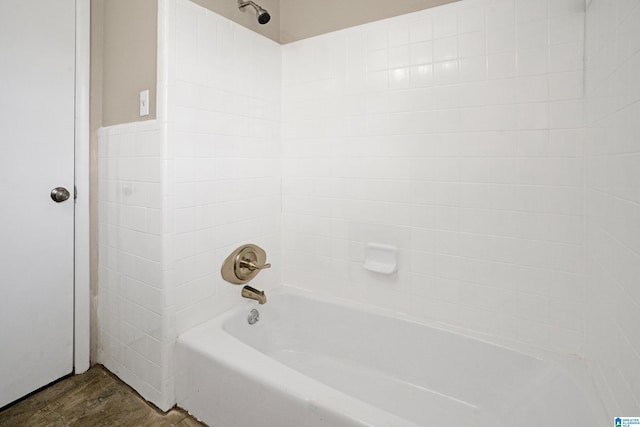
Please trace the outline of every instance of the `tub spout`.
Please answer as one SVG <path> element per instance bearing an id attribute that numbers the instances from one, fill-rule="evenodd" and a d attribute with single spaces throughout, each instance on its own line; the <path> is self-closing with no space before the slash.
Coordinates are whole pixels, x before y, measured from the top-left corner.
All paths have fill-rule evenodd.
<path id="1" fill-rule="evenodd" d="M 267 299 L 265 293 L 250 286 L 247 285 L 243 287 L 241 295 L 245 298 L 252 299 L 258 301 L 261 305 L 266 303 Z"/>

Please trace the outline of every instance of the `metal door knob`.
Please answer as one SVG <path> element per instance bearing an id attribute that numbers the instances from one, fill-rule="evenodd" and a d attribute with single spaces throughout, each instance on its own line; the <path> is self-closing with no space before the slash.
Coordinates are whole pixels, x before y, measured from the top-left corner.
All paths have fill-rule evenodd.
<path id="1" fill-rule="evenodd" d="M 69 199 L 70 195 L 69 191 L 66 188 L 62 187 L 57 187 L 52 190 L 50 195 L 53 201 L 57 202 L 58 203 L 63 202 Z"/>

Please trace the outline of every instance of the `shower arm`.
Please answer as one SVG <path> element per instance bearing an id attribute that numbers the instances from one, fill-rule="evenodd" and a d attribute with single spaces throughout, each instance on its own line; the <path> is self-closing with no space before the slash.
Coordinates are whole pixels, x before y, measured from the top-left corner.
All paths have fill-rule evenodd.
<path id="1" fill-rule="evenodd" d="M 247 6 L 252 6 L 256 12 L 258 12 L 259 6 L 253 1 L 249 0 L 245 1 L 241 0 L 238 0 L 238 7 L 241 9 L 245 8 Z"/>

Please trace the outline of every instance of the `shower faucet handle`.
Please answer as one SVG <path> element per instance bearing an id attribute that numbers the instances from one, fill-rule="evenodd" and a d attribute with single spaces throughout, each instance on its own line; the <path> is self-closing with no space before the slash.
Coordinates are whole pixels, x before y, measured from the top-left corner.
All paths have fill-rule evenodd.
<path id="1" fill-rule="evenodd" d="M 252 271 L 257 270 L 261 270 L 271 268 L 271 264 L 270 263 L 266 263 L 263 265 L 256 265 L 255 263 L 248 259 L 241 259 L 238 264 L 242 267 L 247 268 Z"/>
<path id="2" fill-rule="evenodd" d="M 261 271 L 265 269 L 271 268 L 271 264 L 266 262 L 266 254 L 264 250 L 256 245 L 252 244 L 247 244 L 238 248 L 227 257 L 223 263 L 221 273 L 224 280 L 233 284 L 245 284 L 251 280 Z"/>

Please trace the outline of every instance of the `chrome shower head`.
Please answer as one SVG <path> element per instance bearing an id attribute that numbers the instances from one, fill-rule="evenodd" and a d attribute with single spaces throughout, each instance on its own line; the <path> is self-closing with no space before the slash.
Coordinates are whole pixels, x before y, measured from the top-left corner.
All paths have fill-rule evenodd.
<path id="1" fill-rule="evenodd" d="M 270 21 L 271 17 L 267 10 L 266 10 L 254 2 L 252 1 L 248 1 L 238 0 L 238 6 L 241 11 L 247 6 L 251 6 L 256 12 L 258 22 L 263 25 L 268 23 Z"/>

